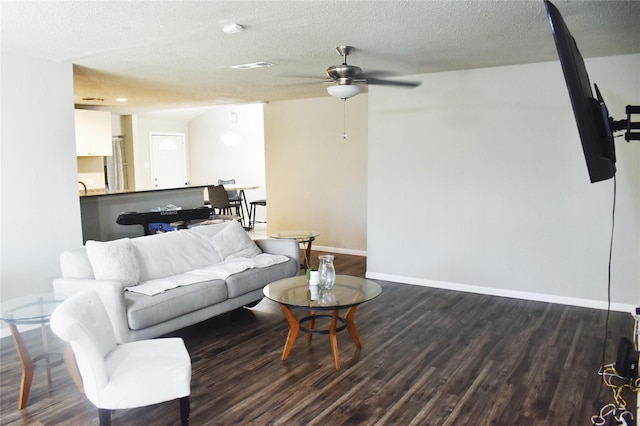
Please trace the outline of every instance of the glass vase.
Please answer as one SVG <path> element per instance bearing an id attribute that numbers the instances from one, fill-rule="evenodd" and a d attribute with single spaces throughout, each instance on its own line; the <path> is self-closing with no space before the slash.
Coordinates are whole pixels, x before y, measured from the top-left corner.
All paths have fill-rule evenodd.
<path id="1" fill-rule="evenodd" d="M 319 266 L 318 270 L 319 274 L 318 279 L 318 284 L 320 288 L 325 289 L 329 289 L 333 288 L 335 280 L 336 275 L 335 270 L 333 263 L 334 257 L 333 255 L 322 255 L 318 257 L 319 261 Z"/>

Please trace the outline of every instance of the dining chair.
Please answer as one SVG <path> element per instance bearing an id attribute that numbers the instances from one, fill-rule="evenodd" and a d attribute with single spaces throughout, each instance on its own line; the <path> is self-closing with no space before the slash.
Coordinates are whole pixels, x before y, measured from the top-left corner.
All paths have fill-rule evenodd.
<path id="1" fill-rule="evenodd" d="M 238 191 L 234 190 L 230 191 L 227 191 L 228 197 L 229 197 L 229 201 L 232 202 L 239 201 L 240 197 Z M 236 180 L 234 179 L 218 179 L 218 185 L 225 185 L 236 184 Z"/>
<path id="2" fill-rule="evenodd" d="M 108 314 L 97 292 L 91 289 L 74 294 L 62 302 L 51 315 L 50 326 L 54 333 L 70 345 L 82 381 L 83 391 L 87 398 L 98 408 L 100 426 L 108 426 L 111 422 L 111 411 L 146 406 L 172 400 L 179 399 L 181 423 L 184 426 L 189 424 L 191 381 L 191 362 L 189 354 L 182 339 L 178 337 L 137 341 L 118 345 Z M 163 422 L 167 419 L 156 419 Z"/>
<path id="3" fill-rule="evenodd" d="M 227 191 L 228 198 L 230 206 L 236 210 L 236 214 L 240 216 L 242 221 L 244 219 L 244 215 L 242 207 L 242 198 L 240 193 L 236 190 Z M 226 180 L 222 179 L 218 179 L 218 185 L 227 185 L 236 184 L 236 179 L 228 179 Z"/>
<path id="4" fill-rule="evenodd" d="M 214 214 L 216 213 L 216 208 L 218 214 L 223 214 L 228 215 L 232 214 L 232 207 L 230 203 L 228 198 L 228 194 L 223 185 L 213 185 L 208 187 L 209 202 Z"/>

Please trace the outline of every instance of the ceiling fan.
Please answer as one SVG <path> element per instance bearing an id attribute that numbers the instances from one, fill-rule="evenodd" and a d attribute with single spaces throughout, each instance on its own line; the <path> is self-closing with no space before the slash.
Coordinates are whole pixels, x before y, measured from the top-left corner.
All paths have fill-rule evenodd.
<path id="1" fill-rule="evenodd" d="M 327 82 L 336 83 L 327 87 L 327 92 L 332 96 L 345 100 L 358 94 L 361 89 L 359 84 L 363 84 L 384 85 L 413 88 L 419 86 L 420 82 L 389 80 L 380 79 L 378 76 L 385 73 L 377 72 L 372 72 L 366 73 L 358 66 L 347 64 L 347 57 L 355 48 L 351 46 L 337 46 L 336 51 L 343 59 L 342 64 L 329 67 L 326 71 L 328 78 Z"/>

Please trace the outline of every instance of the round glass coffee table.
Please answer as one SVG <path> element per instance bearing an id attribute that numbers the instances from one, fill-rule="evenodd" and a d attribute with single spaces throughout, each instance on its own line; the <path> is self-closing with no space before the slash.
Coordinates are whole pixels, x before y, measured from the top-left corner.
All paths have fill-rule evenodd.
<path id="1" fill-rule="evenodd" d="M 361 350 L 361 345 L 354 321 L 355 314 L 358 306 L 375 298 L 381 294 L 382 289 L 377 283 L 362 278 L 344 275 L 337 275 L 334 287 L 328 291 L 309 285 L 305 276 L 298 276 L 276 281 L 266 286 L 263 291 L 264 295 L 269 299 L 279 303 L 289 325 L 289 330 L 282 357 L 282 361 L 287 360 L 300 330 L 309 334 L 309 338 L 314 334 L 329 334 L 334 364 L 335 368 L 339 371 L 340 367 L 336 333 L 343 330 L 347 329 L 356 347 Z M 329 329 L 314 329 L 315 320 L 319 318 L 331 318 Z M 299 319 L 292 314 L 291 309 L 309 311 L 309 315 Z M 346 315 L 342 318 L 339 314 L 340 309 L 347 309 Z"/>
<path id="2" fill-rule="evenodd" d="M 53 310 L 63 301 L 58 299 L 52 293 L 36 294 L 3 301 L 0 307 L 0 319 L 8 323 L 18 354 L 22 370 L 21 388 L 19 397 L 18 408 L 22 409 L 26 406 L 36 363 L 42 361 L 47 368 L 47 377 L 49 385 L 51 385 L 51 378 L 50 367 L 62 364 L 63 359 L 61 354 L 49 352 L 47 332 L 47 325 Z M 39 324 L 41 328 L 43 354 L 32 358 L 21 336 L 17 326 Z"/>

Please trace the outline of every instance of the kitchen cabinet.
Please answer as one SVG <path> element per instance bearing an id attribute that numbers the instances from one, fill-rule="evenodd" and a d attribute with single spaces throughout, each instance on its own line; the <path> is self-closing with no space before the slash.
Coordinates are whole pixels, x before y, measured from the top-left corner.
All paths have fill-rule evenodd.
<path id="1" fill-rule="evenodd" d="M 112 156 L 111 112 L 106 111 L 84 110 L 76 109 L 75 114 L 76 150 L 78 156 Z"/>

